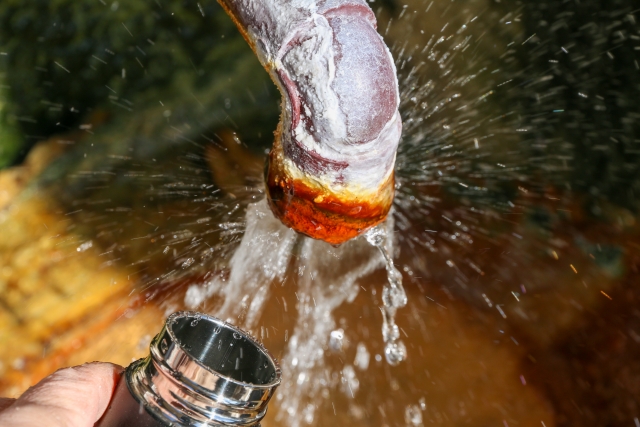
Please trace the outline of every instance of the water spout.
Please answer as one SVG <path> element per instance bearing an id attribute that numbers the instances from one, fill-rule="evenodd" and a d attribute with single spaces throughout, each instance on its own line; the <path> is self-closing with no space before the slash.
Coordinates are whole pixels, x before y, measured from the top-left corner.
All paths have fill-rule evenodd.
<path id="1" fill-rule="evenodd" d="M 266 176 L 270 208 L 284 224 L 306 235 L 335 244 L 343 243 L 385 220 L 392 203 L 394 192 L 394 163 L 402 126 L 398 109 L 399 96 L 395 65 L 388 49 L 376 29 L 376 19 L 368 5 L 362 0 L 314 1 L 298 2 L 292 1 L 220 0 L 221 4 L 231 16 L 280 90 L 282 97 L 281 119 L 270 155 Z"/>

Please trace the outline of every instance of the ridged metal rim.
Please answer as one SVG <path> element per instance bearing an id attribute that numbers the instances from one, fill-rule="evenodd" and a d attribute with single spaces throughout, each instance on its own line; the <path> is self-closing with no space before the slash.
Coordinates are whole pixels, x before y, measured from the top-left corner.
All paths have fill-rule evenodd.
<path id="1" fill-rule="evenodd" d="M 168 317 L 162 330 L 150 343 L 150 355 L 131 364 L 126 371 L 127 386 L 134 397 L 154 418 L 168 426 L 177 427 L 196 427 L 257 426 L 265 415 L 268 403 L 281 381 L 281 371 L 278 362 L 260 342 L 249 333 L 214 316 L 190 311 L 175 312 Z M 203 363 L 189 351 L 188 343 L 181 342 L 172 327 L 178 321 L 182 321 L 186 318 L 211 323 L 234 333 L 239 334 L 262 353 L 275 371 L 275 378 L 267 384 L 252 384 L 223 375 Z M 162 340 L 170 340 L 169 347 L 162 350 L 161 345 Z M 211 390 L 197 381 L 212 386 Z"/>

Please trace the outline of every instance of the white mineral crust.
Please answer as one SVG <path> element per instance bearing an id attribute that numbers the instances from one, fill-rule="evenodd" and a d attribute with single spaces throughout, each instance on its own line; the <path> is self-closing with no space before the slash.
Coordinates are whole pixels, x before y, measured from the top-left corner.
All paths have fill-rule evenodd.
<path id="1" fill-rule="evenodd" d="M 401 132 L 401 121 L 398 109 L 399 100 L 396 70 L 390 53 L 376 29 L 376 22 L 372 11 L 363 0 L 224 0 L 249 37 L 260 60 L 270 72 L 283 93 L 282 144 L 285 157 L 285 168 L 290 175 L 310 179 L 338 191 L 345 186 L 353 192 L 369 192 L 377 190 L 393 171 L 396 151 Z"/>

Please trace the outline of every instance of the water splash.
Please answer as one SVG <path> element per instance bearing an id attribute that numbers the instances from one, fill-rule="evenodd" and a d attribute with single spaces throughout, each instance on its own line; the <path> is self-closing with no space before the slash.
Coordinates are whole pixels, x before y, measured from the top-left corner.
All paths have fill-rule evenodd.
<path id="1" fill-rule="evenodd" d="M 277 396 L 279 403 L 278 421 L 293 427 L 313 423 L 321 392 L 333 385 L 325 361 L 325 348 L 341 351 L 344 330 L 337 328 L 333 313 L 343 303 L 353 301 L 361 288 L 355 283 L 362 277 L 385 264 L 391 265 L 395 289 L 385 298 L 385 305 L 401 303 L 403 294 L 401 276 L 383 249 L 383 257 L 378 256 L 373 248 L 362 239 L 355 239 L 336 248 L 324 242 L 301 236 L 285 226 L 270 213 L 266 199 L 248 206 L 246 213 L 246 228 L 241 242 L 229 262 L 229 275 L 220 274 L 203 283 L 190 286 L 185 296 L 186 307 L 201 309 L 207 301 L 218 298 L 224 300 L 212 312 L 219 317 L 233 321 L 250 330 L 255 327 L 262 314 L 264 306 L 269 297 L 269 288 L 274 281 L 284 282 L 288 271 L 296 271 L 297 277 L 298 317 L 283 360 L 283 383 Z M 351 398 L 357 392 L 358 382 L 353 367 L 347 366 L 342 370 L 343 388 Z M 361 350 L 356 366 L 362 370 L 367 369 L 369 356 L 365 348 Z M 403 352 L 399 357 L 393 348 L 386 351 L 388 360 L 404 359 Z M 382 235 L 382 245 L 389 241 Z M 396 337 L 392 344 L 398 346 Z M 395 290 L 400 289 L 400 296 Z"/>
<path id="2" fill-rule="evenodd" d="M 250 330 L 255 326 L 256 320 L 260 318 L 264 304 L 269 294 L 269 287 L 274 280 L 282 280 L 286 272 L 298 234 L 284 225 L 271 214 L 265 199 L 249 205 L 246 214 L 246 228 L 241 243 L 230 260 L 229 265 L 230 270 L 228 278 L 223 275 L 218 275 L 204 283 L 190 286 L 185 296 L 185 304 L 190 308 L 197 308 L 206 300 L 215 295 L 224 296 L 224 301 L 216 313 L 218 317 L 239 323 Z"/>
<path id="3" fill-rule="evenodd" d="M 362 239 L 355 239 L 336 248 L 324 242 L 304 237 L 297 260 L 298 282 L 298 318 L 283 361 L 283 383 L 277 394 L 278 408 L 277 421 L 287 426 L 298 427 L 303 423 L 312 424 L 322 391 L 328 389 L 331 384 L 330 373 L 326 367 L 324 354 L 336 325 L 333 315 L 334 310 L 345 302 L 353 302 L 360 288 L 357 284 L 358 279 L 382 266 L 381 258 L 373 253 L 371 247 Z M 347 377 L 352 390 L 355 383 L 347 369 Z"/>
<path id="4" fill-rule="evenodd" d="M 423 426 L 423 418 L 420 406 L 415 404 L 411 404 L 406 406 L 405 411 L 405 422 L 407 427 L 418 427 Z"/>
<path id="5" fill-rule="evenodd" d="M 381 309 L 383 316 L 382 334 L 385 345 L 385 358 L 390 365 L 395 366 L 405 360 L 407 355 L 406 346 L 400 338 L 400 332 L 399 328 L 395 322 L 395 317 L 397 309 L 403 307 L 407 304 L 407 297 L 402 282 L 402 275 L 398 269 L 394 265 L 392 257 L 392 239 L 390 239 L 388 230 L 391 226 L 387 222 L 368 231 L 365 235 L 366 240 L 372 245 L 378 248 L 384 258 L 388 282 L 383 288 L 382 296 L 383 306 Z"/>
<path id="6" fill-rule="evenodd" d="M 364 343 L 360 342 L 357 346 L 356 356 L 355 357 L 354 364 L 359 370 L 364 371 L 368 370 L 370 359 L 370 355 Z"/>

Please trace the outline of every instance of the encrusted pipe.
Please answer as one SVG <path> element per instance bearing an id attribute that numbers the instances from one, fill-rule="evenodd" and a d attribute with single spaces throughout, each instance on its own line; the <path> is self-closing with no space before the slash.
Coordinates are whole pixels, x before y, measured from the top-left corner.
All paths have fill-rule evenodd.
<path id="1" fill-rule="evenodd" d="M 271 209 L 284 224 L 304 234 L 335 244 L 343 243 L 383 221 L 391 208 L 394 192 L 394 166 L 397 147 L 401 132 L 401 119 L 398 111 L 399 97 L 395 66 L 389 50 L 376 30 L 375 16 L 364 0 L 218 0 L 230 15 L 282 93 L 282 112 L 266 171 L 266 181 Z"/>
<path id="2" fill-rule="evenodd" d="M 95 427 L 195 427 L 258 426 L 266 413 L 268 403 L 281 379 L 280 369 L 276 361 L 260 343 L 243 331 L 214 317 L 194 312 L 179 312 L 169 316 L 162 330 L 151 342 L 149 356 L 133 363 L 125 370 L 107 410 Z"/>

